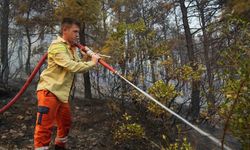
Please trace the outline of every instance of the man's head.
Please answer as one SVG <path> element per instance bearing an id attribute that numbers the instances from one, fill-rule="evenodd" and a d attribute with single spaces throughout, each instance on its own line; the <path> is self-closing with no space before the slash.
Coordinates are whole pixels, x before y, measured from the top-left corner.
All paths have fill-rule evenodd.
<path id="1" fill-rule="evenodd" d="M 64 18 L 61 24 L 61 35 L 63 38 L 65 40 L 70 43 L 74 43 L 77 42 L 78 38 L 79 38 L 80 24 L 79 22 L 71 18 Z"/>

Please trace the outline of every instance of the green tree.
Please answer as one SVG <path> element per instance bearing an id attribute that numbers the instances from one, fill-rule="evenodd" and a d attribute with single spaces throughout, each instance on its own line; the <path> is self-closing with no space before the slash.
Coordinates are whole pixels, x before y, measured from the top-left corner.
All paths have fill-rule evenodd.
<path id="1" fill-rule="evenodd" d="M 187 53 L 189 61 L 193 70 L 195 71 L 198 69 L 197 62 L 197 58 L 195 57 L 194 48 L 194 44 L 192 36 L 188 19 L 188 8 L 189 7 L 185 6 L 185 0 L 179 0 L 179 4 L 181 9 L 182 14 L 182 18 L 185 34 L 187 50 Z M 192 88 L 191 97 L 191 105 L 190 110 L 192 119 L 196 120 L 199 116 L 200 108 L 200 81 L 194 80 L 193 80 L 191 84 Z"/>
<path id="2" fill-rule="evenodd" d="M 228 38 L 228 47 L 222 52 L 222 56 L 221 67 L 223 67 L 222 77 L 225 83 L 222 90 L 225 97 L 225 101 L 221 104 L 219 113 L 225 121 L 224 131 L 223 136 L 222 143 L 224 143 L 225 134 L 227 130 L 230 130 L 240 141 L 243 147 L 243 149 L 247 150 L 250 146 L 250 133 L 249 135 L 250 127 L 250 104 L 249 100 L 250 94 L 249 87 L 250 89 L 250 80 L 249 76 L 250 72 L 250 31 L 249 27 L 250 23 L 240 19 L 230 18 L 225 23 L 223 27 L 224 31 L 222 32 L 224 36 Z"/>
<path id="3" fill-rule="evenodd" d="M 55 25 L 55 21 L 52 15 L 53 13 L 53 9 L 51 3 L 47 0 L 39 1 L 41 0 L 25 0 L 21 1 L 15 1 L 13 2 L 15 10 L 17 15 L 15 15 L 15 19 L 17 26 L 21 27 L 21 32 L 23 32 L 27 39 L 27 48 L 28 46 L 27 59 L 25 65 L 25 70 L 27 74 L 31 74 L 31 68 L 30 63 L 32 51 L 32 44 L 33 44 L 37 41 L 42 38 L 45 33 L 52 30 L 54 25 Z"/>
<path id="4" fill-rule="evenodd" d="M 224 7 L 225 5 L 224 10 L 224 14 L 229 14 L 234 15 L 234 16 L 239 18 L 244 19 L 244 20 L 249 22 L 250 18 L 250 9 L 249 4 L 250 6 L 250 1 L 248 0 L 229 0 L 231 1 L 227 0 L 229 1 L 223 1 Z"/>

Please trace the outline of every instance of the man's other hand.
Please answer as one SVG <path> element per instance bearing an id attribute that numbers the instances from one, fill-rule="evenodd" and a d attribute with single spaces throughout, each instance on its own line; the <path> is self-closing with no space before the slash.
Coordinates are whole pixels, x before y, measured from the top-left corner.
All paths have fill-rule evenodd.
<path id="1" fill-rule="evenodd" d="M 93 54 L 92 57 L 92 63 L 93 61 L 96 65 L 98 62 L 98 61 L 101 57 L 97 54 Z"/>

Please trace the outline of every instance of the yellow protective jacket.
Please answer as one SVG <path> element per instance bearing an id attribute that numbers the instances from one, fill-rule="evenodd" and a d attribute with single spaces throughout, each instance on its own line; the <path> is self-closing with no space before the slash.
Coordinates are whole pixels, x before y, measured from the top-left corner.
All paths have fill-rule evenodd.
<path id="1" fill-rule="evenodd" d="M 40 76 L 40 79 L 37 87 L 37 91 L 46 89 L 53 93 L 60 101 L 64 103 L 68 103 L 69 96 L 74 77 L 74 73 L 80 72 L 84 72 L 95 66 L 94 62 L 91 61 L 87 62 L 82 61 L 77 54 L 75 48 L 70 47 L 65 40 L 60 37 L 57 38 L 57 39 L 53 41 L 48 50 L 48 65 L 46 69 L 44 70 Z"/>

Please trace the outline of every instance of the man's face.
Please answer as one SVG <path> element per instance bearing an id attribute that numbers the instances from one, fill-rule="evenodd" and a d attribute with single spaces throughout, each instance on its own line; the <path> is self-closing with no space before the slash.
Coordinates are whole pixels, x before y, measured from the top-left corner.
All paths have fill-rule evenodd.
<path id="1" fill-rule="evenodd" d="M 71 43 L 74 43 L 78 41 L 79 37 L 79 32 L 80 30 L 78 26 L 74 24 L 73 25 L 67 28 L 64 28 L 63 34 L 65 39 L 66 40 Z"/>

